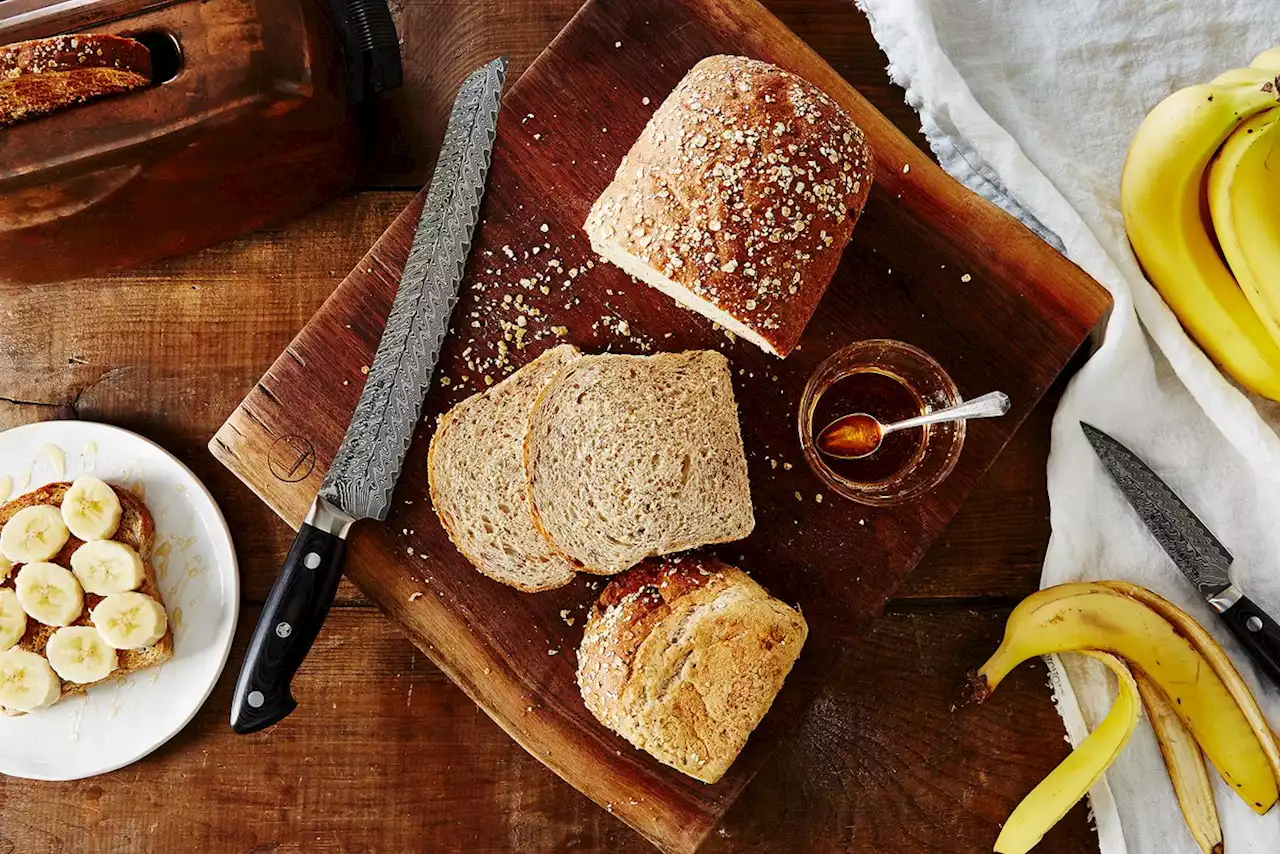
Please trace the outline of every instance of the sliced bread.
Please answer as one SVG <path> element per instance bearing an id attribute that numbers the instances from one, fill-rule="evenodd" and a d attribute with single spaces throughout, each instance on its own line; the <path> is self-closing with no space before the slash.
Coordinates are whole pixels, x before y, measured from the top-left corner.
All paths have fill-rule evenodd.
<path id="1" fill-rule="evenodd" d="M 664 763 L 706 783 L 715 783 L 728 769 L 770 707 L 799 654 L 808 634 L 807 623 L 797 611 L 776 599 L 743 572 L 716 559 L 686 556 L 647 563 L 610 581 L 590 613 L 579 650 L 577 678 L 585 705 L 603 724 Z"/>
<path id="2" fill-rule="evenodd" d="M 747 537 L 754 525 L 747 467 L 727 358 L 713 350 L 647 356 L 601 355 L 580 358 L 562 369 L 542 392 L 531 413 L 525 444 L 525 460 L 534 522 L 545 537 L 583 571 L 605 574 L 620 572 L 649 557 Z"/>
<path id="3" fill-rule="evenodd" d="M 539 393 L 557 371 L 581 357 L 571 344 L 554 347 L 495 386 L 458 403 L 442 417 L 431 441 L 428 458 L 429 491 L 435 511 L 453 544 L 482 573 L 505 584 L 531 592 L 563 586 L 575 576 L 574 564 L 556 552 L 534 526 L 526 486 L 523 447 L 529 416 Z"/>
<path id="4" fill-rule="evenodd" d="M 71 34 L 0 46 L 0 127 L 42 115 L 97 98 L 122 93 L 150 84 L 152 68 L 150 52 L 143 44 L 133 39 L 107 34 Z"/>

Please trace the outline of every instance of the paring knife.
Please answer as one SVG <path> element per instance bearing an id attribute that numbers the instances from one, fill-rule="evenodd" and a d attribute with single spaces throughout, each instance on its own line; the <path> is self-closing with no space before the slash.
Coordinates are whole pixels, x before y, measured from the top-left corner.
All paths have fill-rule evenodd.
<path id="1" fill-rule="evenodd" d="M 356 519 L 386 520 L 394 488 L 415 431 L 459 291 L 490 164 L 507 61 L 504 56 L 474 70 L 463 84 L 454 103 L 439 159 L 390 314 L 362 395 L 343 441 L 266 602 L 250 644 L 233 699 L 231 725 L 237 733 L 252 733 L 280 721 L 297 707 L 289 685 L 316 638 L 331 605 L 342 573 L 348 532 Z"/>
<path id="2" fill-rule="evenodd" d="M 1280 626 L 1245 595 L 1230 579 L 1229 569 L 1234 557 L 1161 478 L 1135 454 L 1117 440 L 1091 425 L 1081 422 L 1082 429 L 1109 474 L 1131 506 L 1137 511 L 1148 529 L 1177 567 L 1220 616 L 1254 661 L 1276 684 L 1280 685 Z"/>

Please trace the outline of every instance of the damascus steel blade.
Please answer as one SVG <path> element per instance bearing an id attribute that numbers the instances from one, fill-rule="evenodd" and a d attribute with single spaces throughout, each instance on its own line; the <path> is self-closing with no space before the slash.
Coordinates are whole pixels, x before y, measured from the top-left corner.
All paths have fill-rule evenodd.
<path id="1" fill-rule="evenodd" d="M 364 389 L 344 439 L 318 495 L 353 518 L 386 519 L 392 494 L 412 439 L 457 299 L 483 196 L 497 129 L 500 97 L 508 63 L 504 56 L 476 69 L 462 85 L 452 110 L 438 162 L 390 314 Z"/>
<path id="2" fill-rule="evenodd" d="M 1117 440 L 1097 428 L 1081 422 L 1081 427 L 1103 465 L 1126 499 L 1137 512 L 1150 532 L 1179 569 L 1206 599 L 1210 599 L 1230 586 L 1229 568 L 1233 558 L 1227 549 L 1161 478 L 1135 454 Z"/>

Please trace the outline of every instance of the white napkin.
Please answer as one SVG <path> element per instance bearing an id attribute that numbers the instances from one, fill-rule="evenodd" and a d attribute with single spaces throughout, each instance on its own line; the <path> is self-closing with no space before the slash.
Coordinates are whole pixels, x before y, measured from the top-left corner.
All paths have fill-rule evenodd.
<path id="1" fill-rule="evenodd" d="M 1235 555 L 1234 578 L 1258 604 L 1280 619 L 1280 467 L 1280 407 L 1238 391 L 1195 346 L 1140 271 L 1125 238 L 1119 202 L 1120 171 L 1131 135 L 1150 108 L 1173 90 L 1248 64 L 1254 55 L 1280 42 L 1274 0 L 859 0 L 890 63 L 889 72 L 921 115 L 923 130 L 945 169 L 966 184 L 1019 216 L 1110 290 L 1116 304 L 1102 347 L 1072 381 L 1054 420 L 1049 467 L 1052 533 L 1041 582 L 1046 586 L 1074 580 L 1125 578 L 1150 587 L 1190 611 L 1224 644 L 1244 673 L 1274 724 L 1280 726 L 1280 688 L 1259 681 L 1247 658 L 1166 558 L 1103 472 L 1077 425 L 1083 419 L 1113 434 L 1143 456 L 1201 516 Z M 1151 731 L 1145 724 L 1091 797 L 1103 854 L 1199 854 L 1182 819 Z M 1066 655 L 1051 668 L 1058 705 L 1074 743 L 1105 714 L 1114 697 L 1114 685 L 1097 664 Z M 1227 851 L 1238 854 L 1280 851 L 1280 809 L 1259 818 L 1214 774 Z"/>

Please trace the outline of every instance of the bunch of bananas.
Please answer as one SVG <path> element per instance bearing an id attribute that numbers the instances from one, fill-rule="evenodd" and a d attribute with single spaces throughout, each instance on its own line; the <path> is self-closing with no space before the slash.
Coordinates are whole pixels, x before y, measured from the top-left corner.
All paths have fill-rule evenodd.
<path id="1" fill-rule="evenodd" d="M 1067 584 L 1042 590 L 1025 599 L 1011 614 L 1001 646 L 987 662 L 970 676 L 970 699 L 980 701 L 988 697 L 1015 666 L 1031 657 L 1075 651 L 1101 660 L 1117 677 L 1120 692 L 1108 715 L 1081 744 L 1020 803 L 1005 824 L 993 849 L 1000 854 L 1025 854 L 1088 792 L 1123 749 L 1137 726 L 1141 707 L 1145 705 L 1189 830 L 1205 854 L 1223 854 L 1223 839 L 1205 756 L 1237 794 L 1259 813 L 1266 813 L 1280 796 L 1280 747 L 1254 696 L 1223 650 L 1191 616 L 1147 589 L 1123 581 Z"/>
<path id="2" fill-rule="evenodd" d="M 1259 55 L 1249 68 L 1231 70 L 1209 83 L 1184 88 L 1162 101 L 1142 122 L 1126 156 L 1121 185 L 1122 208 L 1129 239 L 1146 273 L 1192 338 L 1241 385 L 1272 400 L 1280 400 L 1280 108 L 1280 47 Z"/>

